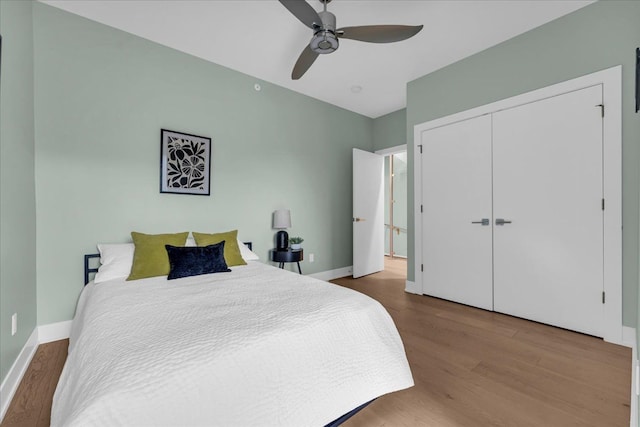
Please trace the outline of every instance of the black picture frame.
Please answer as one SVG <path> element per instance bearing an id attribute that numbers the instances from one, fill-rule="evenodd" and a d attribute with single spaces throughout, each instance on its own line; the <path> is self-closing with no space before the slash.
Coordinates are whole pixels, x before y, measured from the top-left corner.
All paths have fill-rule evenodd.
<path id="1" fill-rule="evenodd" d="M 161 129 L 160 187 L 160 193 L 167 193 L 210 196 L 211 155 L 211 138 L 180 132 L 165 129 Z"/>
<path id="2" fill-rule="evenodd" d="M 636 56 L 635 79 L 635 111 L 637 114 L 640 110 L 640 48 L 636 48 Z"/>

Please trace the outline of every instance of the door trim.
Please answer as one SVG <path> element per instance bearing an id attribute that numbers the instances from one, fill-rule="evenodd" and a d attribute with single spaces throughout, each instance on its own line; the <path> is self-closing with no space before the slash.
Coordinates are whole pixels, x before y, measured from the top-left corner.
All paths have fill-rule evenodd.
<path id="1" fill-rule="evenodd" d="M 402 153 L 407 151 L 407 144 L 404 144 L 396 146 L 387 148 L 374 151 L 374 153 L 379 155 L 386 156 L 394 154 Z"/>
<path id="2" fill-rule="evenodd" d="M 596 85 L 603 85 L 603 102 L 607 109 L 603 121 L 603 191 L 606 202 L 603 231 L 604 239 L 603 263 L 604 273 L 603 282 L 606 295 L 602 328 L 604 341 L 622 344 L 622 184 L 622 66 L 618 65 L 604 70 L 474 108 L 423 123 L 414 126 L 414 154 L 413 159 L 414 177 L 415 283 L 418 291 L 422 293 L 423 274 L 421 270 L 422 250 L 421 198 L 422 166 L 419 157 L 422 132 L 479 116 L 496 112 Z"/>

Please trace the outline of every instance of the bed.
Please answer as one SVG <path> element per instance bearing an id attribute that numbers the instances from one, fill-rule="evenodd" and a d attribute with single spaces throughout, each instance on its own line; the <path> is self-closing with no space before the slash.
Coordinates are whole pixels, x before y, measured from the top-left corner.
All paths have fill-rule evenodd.
<path id="1" fill-rule="evenodd" d="M 200 275 L 172 280 L 162 276 L 128 282 L 122 277 L 86 285 L 80 296 L 71 332 L 68 357 L 54 396 L 51 421 L 53 426 L 162 426 L 336 426 L 376 397 L 413 386 L 413 381 L 400 337 L 390 316 L 378 302 L 358 292 L 251 260 L 246 265 L 230 267 L 230 272 Z"/>

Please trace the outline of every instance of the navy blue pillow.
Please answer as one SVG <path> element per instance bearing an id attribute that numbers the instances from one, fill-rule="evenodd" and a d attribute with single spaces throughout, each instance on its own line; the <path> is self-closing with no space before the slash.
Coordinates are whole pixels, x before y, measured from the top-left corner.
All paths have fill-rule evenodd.
<path id="1" fill-rule="evenodd" d="M 170 245 L 165 245 L 170 263 L 170 271 L 168 276 L 168 280 L 199 275 L 231 271 L 226 263 L 224 256 L 224 248 L 225 240 L 216 244 L 202 247 L 178 247 Z"/>

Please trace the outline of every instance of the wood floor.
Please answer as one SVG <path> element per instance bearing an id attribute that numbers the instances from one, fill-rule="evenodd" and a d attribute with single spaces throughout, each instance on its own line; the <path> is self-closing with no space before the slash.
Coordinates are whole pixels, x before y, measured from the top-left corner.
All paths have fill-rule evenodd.
<path id="1" fill-rule="evenodd" d="M 387 261 L 386 271 L 355 280 L 347 278 L 338 279 L 333 282 L 362 292 L 380 301 L 392 316 L 403 340 L 415 383 L 413 388 L 388 395 L 378 399 L 344 425 L 349 427 L 456 426 L 534 426 L 538 427 L 595 426 L 603 427 L 628 426 L 630 413 L 631 349 L 604 342 L 600 339 L 508 316 L 469 307 L 434 298 L 404 293 L 406 261 Z"/>
<path id="2" fill-rule="evenodd" d="M 14 427 L 49 426 L 52 400 L 56 386 L 67 356 L 68 340 L 62 340 L 45 344 L 39 346 L 23 378 L 2 422 L 1 427 Z"/>
<path id="3" fill-rule="evenodd" d="M 596 338 L 424 296 L 405 294 L 406 261 L 401 259 L 387 260 L 386 271 L 358 279 L 339 278 L 333 282 L 360 291 L 380 301 L 391 314 L 402 337 L 415 382 L 415 387 L 379 398 L 344 425 L 349 427 L 486 426 L 562 426 L 629 426 L 631 361 L 631 349 L 606 343 Z M 49 426 L 52 396 L 67 353 L 68 339 L 39 346 L 1 426 Z"/>

